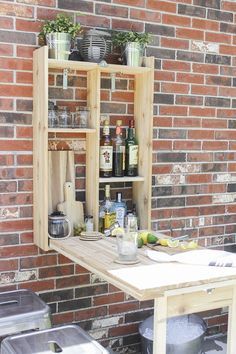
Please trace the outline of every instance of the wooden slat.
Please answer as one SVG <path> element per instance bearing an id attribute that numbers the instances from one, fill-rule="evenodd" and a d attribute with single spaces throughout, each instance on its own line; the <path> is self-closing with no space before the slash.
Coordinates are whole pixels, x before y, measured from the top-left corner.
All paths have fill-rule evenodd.
<path id="1" fill-rule="evenodd" d="M 152 145 L 153 123 L 153 108 L 154 74 L 154 57 L 150 58 L 146 58 L 146 64 L 151 70 L 144 74 L 137 75 L 135 82 L 135 99 L 134 110 L 136 133 L 139 145 L 139 174 L 146 177 L 141 187 L 139 183 L 134 182 L 133 187 L 133 199 L 137 207 L 137 211 L 140 219 L 140 224 L 142 229 L 150 229 L 151 225 L 151 188 L 152 182 L 151 178 L 152 172 Z"/>
<path id="2" fill-rule="evenodd" d="M 59 60 L 53 59 L 48 59 L 48 62 L 49 68 L 54 69 L 68 69 L 82 71 L 88 71 L 93 70 L 97 68 L 97 64 L 95 63 L 86 62 L 80 61 Z"/>
<path id="3" fill-rule="evenodd" d="M 142 182 L 146 179 L 143 177 L 138 176 L 136 177 L 130 177 L 124 176 L 126 177 L 117 177 L 103 178 L 99 178 L 99 182 L 102 183 L 109 183 L 126 182 Z"/>
<path id="4" fill-rule="evenodd" d="M 48 239 L 47 235 L 48 229 L 48 216 L 47 211 L 48 207 L 48 174 L 47 170 L 48 136 L 47 130 L 48 112 L 48 51 L 46 46 L 34 51 L 33 78 L 34 83 L 33 100 L 33 129 L 34 133 L 33 146 L 33 175 L 34 197 L 33 211 L 34 231 L 34 243 L 44 250 L 48 250 Z"/>
<path id="5" fill-rule="evenodd" d="M 90 108 L 91 114 L 89 125 L 92 129 L 95 129 L 95 133 L 87 135 L 86 144 L 86 213 L 94 216 L 94 226 L 97 231 L 98 227 L 99 198 L 99 148 L 100 126 L 100 72 L 96 69 L 88 72 L 87 83 L 87 103 Z"/>
<path id="6" fill-rule="evenodd" d="M 81 133 L 92 134 L 96 132 L 96 130 L 95 129 L 83 128 L 78 129 L 78 128 L 73 129 L 71 128 L 48 128 L 48 132 L 51 133 L 72 133 L 70 134 Z"/>

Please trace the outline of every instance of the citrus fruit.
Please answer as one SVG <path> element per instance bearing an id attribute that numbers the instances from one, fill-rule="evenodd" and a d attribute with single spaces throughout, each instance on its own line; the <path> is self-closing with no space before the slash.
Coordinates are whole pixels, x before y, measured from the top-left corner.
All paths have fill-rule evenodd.
<path id="1" fill-rule="evenodd" d="M 143 244 L 146 245 L 147 243 L 147 237 L 149 233 L 148 231 L 144 231 L 140 233 L 139 234 L 140 238 L 143 240 Z"/>
<path id="2" fill-rule="evenodd" d="M 113 229 L 111 235 L 114 236 L 118 235 L 119 234 L 124 234 L 124 229 L 120 227 L 117 227 L 119 228 L 115 228 L 114 231 Z"/>
<path id="3" fill-rule="evenodd" d="M 190 241 L 187 246 L 188 249 L 194 249 L 198 247 L 198 245 L 196 241 Z"/>
<path id="4" fill-rule="evenodd" d="M 159 238 L 154 235 L 150 233 L 148 233 L 147 238 L 147 243 L 155 244 L 158 240 L 158 239 Z"/>
<path id="5" fill-rule="evenodd" d="M 168 244 L 167 243 L 168 239 L 162 238 L 164 239 L 159 239 L 159 241 L 158 241 L 161 246 L 167 246 Z"/>
<path id="6" fill-rule="evenodd" d="M 177 240 L 167 239 L 167 246 L 171 248 L 175 248 L 179 246 L 179 240 Z"/>
<path id="7" fill-rule="evenodd" d="M 138 237 L 138 248 L 141 248 L 142 247 L 144 243 L 143 244 L 143 239 L 140 237 Z"/>

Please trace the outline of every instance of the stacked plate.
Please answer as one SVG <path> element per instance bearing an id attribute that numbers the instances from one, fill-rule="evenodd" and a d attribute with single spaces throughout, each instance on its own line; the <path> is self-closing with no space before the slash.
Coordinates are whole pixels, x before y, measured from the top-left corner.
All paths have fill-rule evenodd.
<path id="1" fill-rule="evenodd" d="M 102 239 L 103 234 L 99 232 L 93 231 L 89 231 L 91 232 L 81 232 L 81 233 L 79 237 L 80 240 L 87 241 L 96 241 L 100 239 Z"/>

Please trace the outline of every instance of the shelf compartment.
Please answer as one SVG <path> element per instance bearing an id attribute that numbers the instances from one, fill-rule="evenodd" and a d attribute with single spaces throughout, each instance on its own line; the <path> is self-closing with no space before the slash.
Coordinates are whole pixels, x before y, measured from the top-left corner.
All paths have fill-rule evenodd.
<path id="1" fill-rule="evenodd" d="M 72 133 L 70 134 L 77 133 L 85 133 L 92 134 L 96 132 L 96 129 L 86 128 L 48 128 L 48 133 Z"/>
<path id="2" fill-rule="evenodd" d="M 100 176 L 99 181 L 101 183 L 110 183 L 127 182 L 144 182 L 145 178 L 140 176 L 132 177 L 125 176 L 123 177 L 117 177 L 101 178 Z"/>

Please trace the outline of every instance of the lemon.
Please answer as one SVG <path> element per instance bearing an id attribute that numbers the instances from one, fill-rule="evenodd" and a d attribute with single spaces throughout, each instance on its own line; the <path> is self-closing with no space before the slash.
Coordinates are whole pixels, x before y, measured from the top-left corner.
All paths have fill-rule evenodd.
<path id="1" fill-rule="evenodd" d="M 158 243 L 162 246 L 167 246 L 168 245 L 167 241 L 169 240 L 164 238 L 163 239 L 159 239 Z"/>
<path id="2" fill-rule="evenodd" d="M 115 228 L 114 231 L 113 229 L 111 235 L 114 236 L 118 235 L 119 234 L 124 234 L 124 229 L 120 227 L 117 227 L 119 228 Z"/>
<path id="3" fill-rule="evenodd" d="M 175 240 L 167 239 L 167 246 L 171 248 L 175 248 L 179 246 L 179 240 Z"/>
<path id="4" fill-rule="evenodd" d="M 143 244 L 146 245 L 147 243 L 147 239 L 149 232 L 148 231 L 144 231 L 140 233 L 139 234 L 140 238 L 143 240 Z"/>
<path id="5" fill-rule="evenodd" d="M 198 245 L 196 241 L 190 241 L 187 246 L 188 249 L 194 249 L 198 247 Z"/>

